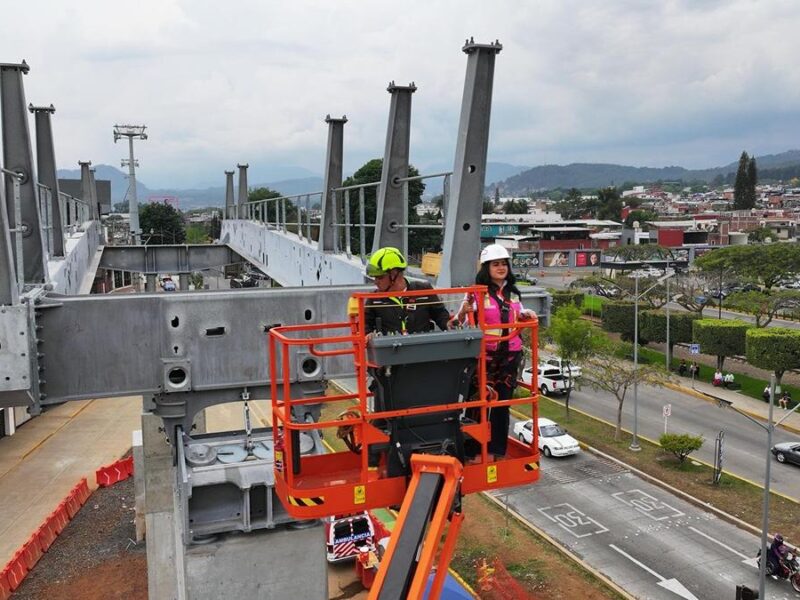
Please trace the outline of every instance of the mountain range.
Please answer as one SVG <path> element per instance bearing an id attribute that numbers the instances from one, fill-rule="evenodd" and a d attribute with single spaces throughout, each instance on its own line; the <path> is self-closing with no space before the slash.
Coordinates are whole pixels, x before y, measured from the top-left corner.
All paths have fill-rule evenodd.
<path id="1" fill-rule="evenodd" d="M 710 182 L 720 175 L 725 176 L 737 170 L 737 161 L 724 166 L 697 170 L 693 170 L 678 166 L 659 167 L 637 167 L 614 164 L 594 163 L 575 163 L 567 165 L 544 165 L 531 168 L 500 162 L 488 162 L 486 176 L 487 194 L 492 195 L 497 187 L 503 196 L 519 196 L 540 190 L 558 188 L 598 188 L 610 185 L 620 185 L 626 182 L 647 183 L 659 181 L 695 181 Z M 137 196 L 141 202 L 165 196 L 178 197 L 180 208 L 184 210 L 209 206 L 220 206 L 224 205 L 225 191 L 224 186 L 189 189 L 166 188 L 162 189 L 152 189 L 137 179 Z M 268 187 L 288 196 L 317 192 L 322 189 L 323 181 L 319 175 L 261 183 L 250 182 L 250 187 Z M 95 178 L 111 181 L 112 203 L 123 201 L 128 188 L 128 177 L 124 172 L 110 165 L 98 164 L 96 168 Z M 800 165 L 800 150 L 792 150 L 782 153 L 756 157 L 759 170 Z M 453 166 L 438 163 L 427 165 L 422 173 L 449 171 Z M 80 171 L 76 169 L 58 169 L 59 178 L 80 179 Z"/>

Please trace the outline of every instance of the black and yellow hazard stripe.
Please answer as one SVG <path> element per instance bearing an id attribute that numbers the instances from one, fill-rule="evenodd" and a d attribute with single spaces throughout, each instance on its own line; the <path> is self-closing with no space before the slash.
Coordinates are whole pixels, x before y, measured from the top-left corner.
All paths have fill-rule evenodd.
<path id="1" fill-rule="evenodd" d="M 288 496 L 289 503 L 294 506 L 301 507 L 309 507 L 320 506 L 324 504 L 325 500 L 324 496 L 316 497 L 300 497 Z"/>
<path id="2" fill-rule="evenodd" d="M 540 469 L 539 464 L 540 463 L 536 462 L 525 463 L 525 470 L 528 471 L 535 471 Z"/>

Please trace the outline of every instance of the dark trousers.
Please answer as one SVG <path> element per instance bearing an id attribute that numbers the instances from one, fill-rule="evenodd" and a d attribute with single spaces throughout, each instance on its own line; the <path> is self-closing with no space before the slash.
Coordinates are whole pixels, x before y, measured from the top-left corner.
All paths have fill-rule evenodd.
<path id="1" fill-rule="evenodd" d="M 497 393 L 500 400 L 511 399 L 517 386 L 517 376 L 522 354 L 519 350 L 515 352 L 497 353 L 487 355 L 487 380 Z M 499 407 L 490 409 L 489 417 L 491 428 L 491 438 L 487 448 L 489 453 L 502 456 L 506 454 L 508 441 L 510 416 L 508 407 Z"/>

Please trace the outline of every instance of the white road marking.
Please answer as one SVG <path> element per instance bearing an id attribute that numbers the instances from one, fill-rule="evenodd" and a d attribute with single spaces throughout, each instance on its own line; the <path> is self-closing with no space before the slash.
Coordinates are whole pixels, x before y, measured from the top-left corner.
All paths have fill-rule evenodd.
<path id="1" fill-rule="evenodd" d="M 656 521 L 661 521 L 666 519 L 684 516 L 684 513 L 666 503 L 639 489 L 634 489 L 626 492 L 619 492 L 612 494 L 612 497 L 632 507 L 649 518 Z M 660 516 L 654 516 L 654 512 L 662 511 L 666 509 L 673 514 L 663 514 Z"/>
<path id="2" fill-rule="evenodd" d="M 576 538 L 582 538 L 610 531 L 598 522 L 568 503 L 563 503 L 538 509 L 538 510 L 551 521 L 557 524 Z M 548 514 L 548 511 L 553 511 L 553 515 Z"/>
<path id="3" fill-rule="evenodd" d="M 609 544 L 609 547 L 625 557 L 632 562 L 658 579 L 658 585 L 687 600 L 699 600 L 675 578 L 667 579 L 662 576 L 646 565 L 629 554 L 619 548 L 613 544 Z"/>
<path id="4" fill-rule="evenodd" d="M 743 563 L 758 569 L 757 557 L 750 557 L 732 548 L 692 526 L 687 527 L 712 542 L 728 550 L 739 557 L 743 559 Z"/>

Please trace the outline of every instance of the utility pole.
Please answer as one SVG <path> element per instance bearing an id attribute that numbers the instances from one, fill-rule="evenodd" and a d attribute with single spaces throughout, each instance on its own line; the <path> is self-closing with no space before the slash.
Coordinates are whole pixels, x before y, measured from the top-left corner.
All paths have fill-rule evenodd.
<path id="1" fill-rule="evenodd" d="M 120 139 L 124 137 L 128 138 L 129 148 L 129 158 L 121 160 L 121 166 L 129 166 L 129 186 L 127 195 L 129 203 L 130 231 L 134 245 L 140 244 L 140 230 L 136 184 L 135 167 L 139 165 L 134 156 L 134 148 L 133 139 L 139 139 L 144 140 L 148 139 L 145 125 L 114 125 L 113 135 L 115 144 Z"/>

